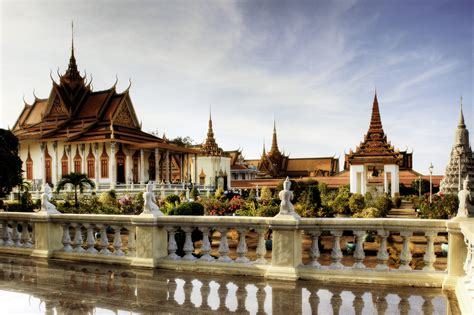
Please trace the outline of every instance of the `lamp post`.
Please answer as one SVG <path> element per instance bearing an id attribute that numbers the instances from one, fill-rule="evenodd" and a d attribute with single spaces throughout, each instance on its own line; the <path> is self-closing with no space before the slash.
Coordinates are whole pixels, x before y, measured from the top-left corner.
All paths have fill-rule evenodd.
<path id="1" fill-rule="evenodd" d="M 432 162 L 430 162 L 429 170 L 430 174 L 430 192 L 429 201 L 431 205 L 432 202 L 432 178 L 433 168 L 434 168 L 432 164 Z"/>

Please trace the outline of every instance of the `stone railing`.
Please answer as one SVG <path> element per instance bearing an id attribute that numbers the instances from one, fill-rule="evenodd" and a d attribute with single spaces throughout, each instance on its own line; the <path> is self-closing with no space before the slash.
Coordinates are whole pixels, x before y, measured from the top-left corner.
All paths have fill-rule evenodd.
<path id="1" fill-rule="evenodd" d="M 401 285 L 426 286 L 441 286 L 447 275 L 455 277 L 463 275 L 462 264 L 453 263 L 449 255 L 448 273 L 434 268 L 436 258 L 434 247 L 436 237 L 444 237 L 449 232 L 449 248 L 465 247 L 461 232 L 449 228 L 450 221 L 409 219 L 365 219 L 331 218 L 305 219 L 246 217 L 182 216 L 167 216 L 155 217 L 151 215 L 129 216 L 59 214 L 7 213 L 0 213 L 2 225 L 2 241 L 0 245 L 0 252 L 31 256 L 127 265 L 154 268 L 194 270 L 216 273 L 247 274 L 274 279 L 294 280 L 299 278 L 338 281 L 391 283 L 395 282 Z M 400 248 L 398 264 L 388 264 L 387 238 L 397 239 Z M 369 230 L 376 237 L 377 257 L 366 257 L 364 249 L 365 236 Z M 424 251 L 422 266 L 413 267 L 414 261 L 410 248 L 413 238 L 417 238 L 418 248 Z M 351 255 L 345 254 L 345 249 L 341 248 L 342 238 L 353 241 L 354 249 Z M 272 250 L 267 252 L 265 243 L 270 230 L 272 234 Z M 324 237 L 325 254 L 320 244 Z M 457 260 L 465 259 L 455 253 Z"/>

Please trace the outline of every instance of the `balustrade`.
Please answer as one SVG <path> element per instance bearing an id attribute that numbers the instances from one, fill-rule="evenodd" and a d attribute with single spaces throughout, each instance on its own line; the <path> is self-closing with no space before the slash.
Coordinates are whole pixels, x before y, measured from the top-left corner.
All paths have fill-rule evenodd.
<path id="1" fill-rule="evenodd" d="M 1 225 L 0 242 L 0 246 L 11 248 L 20 248 L 31 249 L 33 245 L 33 241 L 32 236 L 30 230 L 33 231 L 33 225 L 29 223 L 29 220 L 25 220 L 13 219 L 14 220 L 3 219 Z"/>

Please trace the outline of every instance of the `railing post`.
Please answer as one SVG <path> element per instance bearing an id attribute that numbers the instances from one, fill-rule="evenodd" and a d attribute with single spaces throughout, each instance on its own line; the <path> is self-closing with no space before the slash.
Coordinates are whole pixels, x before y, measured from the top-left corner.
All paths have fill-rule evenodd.
<path id="1" fill-rule="evenodd" d="M 466 258 L 467 252 L 467 248 L 464 242 L 464 237 L 461 231 L 460 227 L 460 223 L 464 222 L 473 221 L 466 218 L 457 217 L 448 221 L 447 220 L 448 242 L 448 273 L 443 283 L 443 290 L 454 290 L 456 285 L 457 279 L 465 274 L 463 269 L 463 265 Z"/>
<path id="2" fill-rule="evenodd" d="M 167 233 L 165 229 L 157 226 L 157 222 L 158 218 L 151 215 L 143 215 L 135 216 L 132 220 L 132 228 L 136 227 L 136 256 L 132 262 L 132 266 L 147 267 L 156 267 L 159 259 L 166 257 L 168 253 L 167 248 Z"/>
<path id="3" fill-rule="evenodd" d="M 270 227 L 273 231 L 272 254 L 272 258 L 271 265 L 266 273 L 265 277 L 270 279 L 293 280 L 297 280 L 299 276 L 296 268 L 302 264 L 302 236 L 301 231 L 299 228 L 299 219 L 291 215 L 278 215 L 272 219 Z"/>
<path id="4" fill-rule="evenodd" d="M 62 230 L 61 225 L 51 222 L 51 217 L 48 213 L 40 212 L 36 214 L 31 216 L 31 221 L 34 226 L 33 230 L 35 242 L 33 251 L 31 255 L 33 257 L 48 258 L 52 257 L 54 251 L 59 250 L 63 247 L 62 241 Z"/>

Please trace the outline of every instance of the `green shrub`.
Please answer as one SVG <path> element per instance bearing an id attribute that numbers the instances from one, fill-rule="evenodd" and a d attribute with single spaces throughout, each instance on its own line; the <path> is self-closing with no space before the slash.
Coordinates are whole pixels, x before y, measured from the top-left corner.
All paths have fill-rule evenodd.
<path id="1" fill-rule="evenodd" d="M 116 194 L 114 190 L 109 190 L 111 191 L 103 192 L 101 193 L 99 197 L 98 201 L 104 205 L 111 206 L 117 205 Z"/>
<path id="2" fill-rule="evenodd" d="M 364 201 L 365 205 L 367 208 L 374 207 L 375 205 L 374 199 L 372 193 L 368 192 L 366 192 L 364 196 Z"/>
<path id="3" fill-rule="evenodd" d="M 375 208 L 379 209 L 380 211 L 380 216 L 382 217 L 386 217 L 391 209 L 392 207 L 392 201 L 390 197 L 388 195 L 384 194 L 379 196 L 375 199 Z"/>
<path id="4" fill-rule="evenodd" d="M 144 203 L 143 192 L 139 192 L 135 197 L 133 203 L 134 208 L 142 210 L 144 205 Z"/>
<path id="5" fill-rule="evenodd" d="M 318 209 L 321 205 L 321 197 L 320 192 L 317 185 L 307 185 L 305 191 L 302 192 L 298 200 L 301 204 L 303 204 L 305 209 L 312 210 Z"/>
<path id="6" fill-rule="evenodd" d="M 187 203 L 182 203 L 177 207 L 168 212 L 168 215 L 191 215 L 200 216 L 204 215 L 204 207 L 201 203 L 197 202 L 185 202 Z"/>
<path id="7" fill-rule="evenodd" d="M 346 215 L 350 214 L 349 202 L 350 194 L 349 187 L 350 186 L 347 185 L 339 187 L 338 192 L 338 193 L 332 204 L 332 206 L 334 213 L 342 215 Z"/>
<path id="8" fill-rule="evenodd" d="M 365 207 L 365 203 L 364 196 L 361 194 L 356 193 L 349 197 L 349 207 L 352 214 L 354 214 L 362 211 Z"/>
<path id="9" fill-rule="evenodd" d="M 370 208 L 366 208 L 359 212 L 355 213 L 353 217 L 356 218 L 377 218 L 381 217 L 381 212 L 378 208 L 372 207 L 368 207 Z"/>
<path id="10" fill-rule="evenodd" d="M 393 206 L 398 209 L 399 208 L 400 208 L 402 202 L 401 198 L 397 195 L 393 198 Z"/>
<path id="11" fill-rule="evenodd" d="M 195 187 L 194 186 L 191 190 L 189 195 L 191 199 L 193 199 L 195 201 L 197 200 L 200 194 L 199 193 L 198 189 Z"/>
<path id="12" fill-rule="evenodd" d="M 260 200 L 268 202 L 272 202 L 271 201 L 273 198 L 271 190 L 267 187 L 265 186 L 261 189 Z"/>
<path id="13" fill-rule="evenodd" d="M 240 216 L 258 216 L 258 212 L 257 210 L 256 203 L 255 202 L 251 200 L 252 201 L 246 201 L 240 209 L 235 211 L 235 215 Z"/>
<path id="14" fill-rule="evenodd" d="M 279 206 L 273 205 L 269 204 L 271 205 L 261 205 L 258 209 L 258 216 L 265 217 L 273 217 L 279 213 Z"/>
<path id="15" fill-rule="evenodd" d="M 180 203 L 180 199 L 178 195 L 173 194 L 169 194 L 171 195 L 166 196 L 165 201 L 170 204 L 175 205 Z"/>

